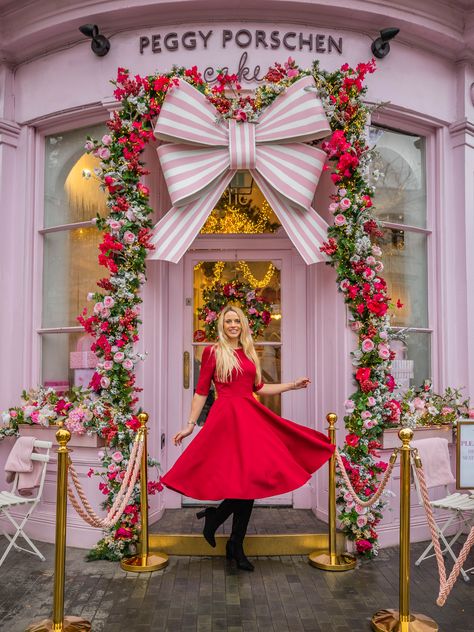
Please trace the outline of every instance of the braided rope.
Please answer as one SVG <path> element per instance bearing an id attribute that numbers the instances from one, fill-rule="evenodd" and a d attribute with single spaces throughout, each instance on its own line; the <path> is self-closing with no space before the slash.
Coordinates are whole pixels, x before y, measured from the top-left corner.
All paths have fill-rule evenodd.
<path id="1" fill-rule="evenodd" d="M 415 468 L 419 482 L 424 506 L 430 530 L 438 568 L 440 588 L 438 597 L 436 602 L 439 607 L 444 605 L 459 575 L 472 546 L 474 545 L 474 527 L 472 527 L 466 540 L 459 554 L 452 570 L 448 578 L 446 578 L 446 567 L 444 558 L 441 549 L 438 530 L 435 522 L 433 508 L 431 504 L 423 468 L 421 466 Z"/>
<path id="2" fill-rule="evenodd" d="M 378 501 L 384 490 L 389 480 L 396 462 L 396 456 L 390 460 L 388 467 L 384 474 L 384 476 L 376 491 L 369 500 L 363 500 L 358 496 L 353 487 L 347 473 L 339 451 L 336 449 L 335 454 L 338 466 L 345 484 L 354 501 L 362 507 L 369 507 L 373 505 Z"/>
<path id="3" fill-rule="evenodd" d="M 109 510 L 105 518 L 101 518 L 96 514 L 88 501 L 79 479 L 78 475 L 71 461 L 69 463 L 69 471 L 75 488 L 79 497 L 82 502 L 82 507 L 79 503 L 69 482 L 68 483 L 67 493 L 71 503 L 77 512 L 89 525 L 99 528 L 106 529 L 115 525 L 121 517 L 133 493 L 135 484 L 139 475 L 144 446 L 143 441 L 135 440 L 133 446 L 125 475 L 112 507 Z"/>

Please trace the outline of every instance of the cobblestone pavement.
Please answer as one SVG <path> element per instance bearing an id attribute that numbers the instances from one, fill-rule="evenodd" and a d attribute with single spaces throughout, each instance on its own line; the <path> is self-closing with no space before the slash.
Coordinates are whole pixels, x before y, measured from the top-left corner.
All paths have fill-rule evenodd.
<path id="1" fill-rule="evenodd" d="M 222 558 L 190 557 L 172 557 L 167 569 L 151 574 L 124 573 L 116 563 L 104 562 L 85 563 L 83 550 L 68 548 L 65 614 L 83 616 L 91 621 L 94 632 L 296 632 L 300 631 L 349 632 L 369 631 L 371 615 L 381 608 L 397 608 L 398 578 L 398 548 L 384 549 L 375 561 L 359 563 L 357 570 L 342 573 L 322 572 L 310 566 L 305 556 L 263 557 L 255 559 L 255 573 L 240 572 Z M 46 562 L 20 552 L 11 552 L 0 571 L 0 631 L 5 632 L 22 632 L 33 621 L 49 617 L 51 613 L 54 546 L 39 544 L 46 557 Z M 458 581 L 444 608 L 439 608 L 434 604 L 437 593 L 437 572 L 434 560 L 430 559 L 412 570 L 412 610 L 432 617 L 438 622 L 441 632 L 474 632 L 474 579 L 469 583 Z M 274 510 L 272 516 L 263 509 L 256 509 L 254 525 L 270 522 L 281 527 L 282 521 L 274 522 L 279 510 Z M 412 559 L 416 559 L 423 547 L 423 543 L 412 546 Z M 0 551 L 5 544 L 5 538 L 0 538 Z M 474 565 L 472 553 L 467 565 Z M 301 514 L 303 522 L 309 519 Z"/>

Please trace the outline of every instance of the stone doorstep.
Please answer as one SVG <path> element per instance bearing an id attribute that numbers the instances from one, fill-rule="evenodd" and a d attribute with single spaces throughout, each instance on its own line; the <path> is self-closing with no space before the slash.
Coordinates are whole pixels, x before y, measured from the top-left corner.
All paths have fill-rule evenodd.
<path id="1" fill-rule="evenodd" d="M 277 556 L 308 555 L 313 552 L 327 550 L 329 546 L 329 539 L 327 534 L 282 534 L 260 535 L 247 535 L 245 539 L 245 552 L 251 556 Z M 216 547 L 212 548 L 200 534 L 158 534 L 154 533 L 149 535 L 149 545 L 152 552 L 163 552 L 169 555 L 188 556 L 224 556 L 226 543 L 229 535 L 216 535 Z M 346 538 L 342 533 L 337 533 L 336 540 L 337 554 L 345 552 Z"/>

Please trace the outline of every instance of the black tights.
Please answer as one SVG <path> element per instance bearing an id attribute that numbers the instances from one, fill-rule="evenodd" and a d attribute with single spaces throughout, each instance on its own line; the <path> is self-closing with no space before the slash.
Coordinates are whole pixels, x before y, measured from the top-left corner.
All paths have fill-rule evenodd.
<path id="1" fill-rule="evenodd" d="M 223 524 L 228 517 L 233 513 L 231 539 L 236 542 L 242 543 L 245 537 L 254 502 L 254 500 L 240 499 L 224 499 L 216 509 L 215 517 L 214 518 L 216 526 Z"/>

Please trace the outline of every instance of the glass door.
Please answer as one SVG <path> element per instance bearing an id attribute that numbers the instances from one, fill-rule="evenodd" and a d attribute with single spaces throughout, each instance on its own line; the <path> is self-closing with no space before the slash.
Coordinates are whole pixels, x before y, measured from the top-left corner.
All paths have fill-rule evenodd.
<path id="1" fill-rule="evenodd" d="M 270 317 L 267 325 L 255 339 L 255 344 L 262 366 L 263 381 L 267 383 L 278 383 L 282 381 L 285 338 L 283 332 L 286 324 L 283 307 L 285 298 L 282 283 L 286 255 L 280 252 L 275 259 L 267 251 L 259 258 L 257 252 L 233 250 L 226 250 L 225 253 L 212 251 L 191 252 L 186 255 L 185 268 L 185 298 L 186 312 L 184 324 L 184 365 L 188 367 L 185 374 L 183 410 L 189 410 L 192 398 L 198 379 L 201 363 L 202 353 L 205 347 L 215 340 L 211 330 L 214 314 L 210 313 L 211 327 L 206 323 L 206 313 L 213 312 L 212 307 L 220 302 L 222 293 L 226 293 L 234 282 L 242 283 L 246 290 L 259 294 L 268 306 Z M 257 395 L 258 399 L 277 414 L 285 416 L 285 407 L 281 395 L 269 396 Z M 191 441 L 205 424 L 215 398 L 212 387 L 194 433 L 190 438 Z M 263 504 L 292 504 L 292 493 L 265 500 L 257 501 Z M 202 504 L 202 501 L 194 501 L 183 496 L 182 505 Z M 240 303 L 230 293 L 229 302 Z"/>

